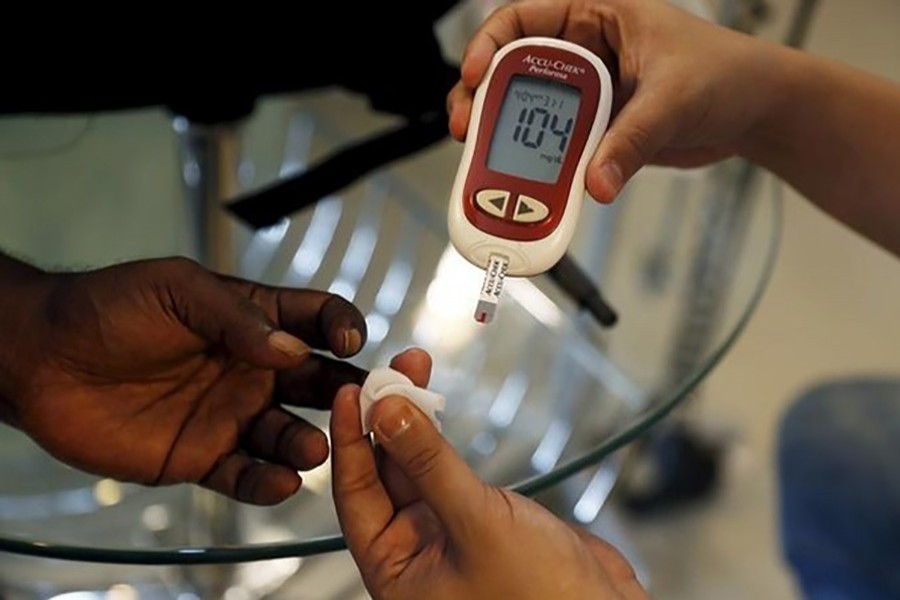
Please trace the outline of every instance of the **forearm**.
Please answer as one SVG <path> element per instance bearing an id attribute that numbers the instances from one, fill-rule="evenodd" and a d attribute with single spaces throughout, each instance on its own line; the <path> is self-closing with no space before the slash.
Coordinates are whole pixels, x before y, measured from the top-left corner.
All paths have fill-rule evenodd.
<path id="1" fill-rule="evenodd" d="M 26 373 L 28 365 L 23 365 L 21 359 L 23 348 L 33 342 L 34 321 L 39 318 L 35 307 L 41 304 L 41 299 L 45 293 L 47 276 L 44 272 L 27 264 L 0 253 L 0 421 L 14 422 L 13 401 L 24 393 L 28 378 Z"/>
<path id="2" fill-rule="evenodd" d="M 900 256 L 900 85 L 827 60 L 784 48 L 769 47 L 773 66 L 769 90 L 773 97 L 768 114 L 752 135 L 743 152 L 747 157 L 771 170 L 824 210 L 895 254 Z"/>

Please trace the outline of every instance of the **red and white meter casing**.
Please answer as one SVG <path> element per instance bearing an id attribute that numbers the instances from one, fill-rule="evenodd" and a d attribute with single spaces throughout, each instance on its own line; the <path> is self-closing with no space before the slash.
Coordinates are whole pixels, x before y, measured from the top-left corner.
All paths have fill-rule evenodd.
<path id="1" fill-rule="evenodd" d="M 531 276 L 545 272 L 558 262 L 572 241 L 585 192 L 585 172 L 588 164 L 609 123 L 613 91 L 609 71 L 597 56 L 577 44 L 550 38 L 530 37 L 513 42 L 499 49 L 475 94 L 464 150 L 452 191 L 448 219 L 451 243 L 467 260 L 488 272 L 475 320 L 489 322 L 493 311 L 485 302 L 497 304 L 504 276 Z"/>

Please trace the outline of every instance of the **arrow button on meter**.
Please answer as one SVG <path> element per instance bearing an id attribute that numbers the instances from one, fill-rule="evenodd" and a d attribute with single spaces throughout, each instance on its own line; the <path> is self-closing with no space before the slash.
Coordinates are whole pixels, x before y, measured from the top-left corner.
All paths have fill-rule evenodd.
<path id="1" fill-rule="evenodd" d="M 516 222 L 525 223 L 536 223 L 542 221 L 548 217 L 549 213 L 549 208 L 542 202 L 534 198 L 523 195 L 519 195 L 513 218 Z"/>
<path id="2" fill-rule="evenodd" d="M 475 195 L 475 200 L 478 207 L 488 214 L 501 219 L 505 217 L 506 210 L 510 196 L 510 192 L 502 190 L 491 189 L 479 190 Z"/>

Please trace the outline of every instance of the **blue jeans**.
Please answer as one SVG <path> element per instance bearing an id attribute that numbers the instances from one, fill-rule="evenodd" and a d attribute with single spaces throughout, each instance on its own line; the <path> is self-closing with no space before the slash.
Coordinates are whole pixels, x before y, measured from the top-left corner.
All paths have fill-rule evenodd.
<path id="1" fill-rule="evenodd" d="M 900 380 L 858 379 L 821 385 L 802 396 L 785 414 L 780 433 L 778 455 L 781 503 L 781 527 L 783 551 L 806 597 L 813 600 L 882 600 L 900 597 Z"/>

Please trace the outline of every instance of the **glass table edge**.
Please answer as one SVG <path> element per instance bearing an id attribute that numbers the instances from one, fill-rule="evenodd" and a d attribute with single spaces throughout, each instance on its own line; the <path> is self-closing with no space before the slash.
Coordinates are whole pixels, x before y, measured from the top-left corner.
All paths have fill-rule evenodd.
<path id="1" fill-rule="evenodd" d="M 154 565 L 184 565 L 227 564 L 270 560 L 293 557 L 303 557 L 345 550 L 346 544 L 342 536 L 335 535 L 296 542 L 287 542 L 234 547 L 180 547 L 146 550 L 131 549 L 97 548 L 18 539 L 0 536 L 0 552 L 60 560 L 109 564 Z M 545 474 L 539 475 L 514 485 L 510 489 L 525 495 L 534 495 L 551 487 L 592 465 L 641 436 L 672 412 L 725 356 L 746 328 L 763 297 L 775 267 L 783 233 L 783 204 L 780 181 L 768 174 L 776 191 L 766 199 L 772 203 L 772 230 L 761 277 L 743 313 L 734 328 L 698 371 L 679 386 L 669 399 L 650 409 L 647 414 L 594 449 Z"/>

